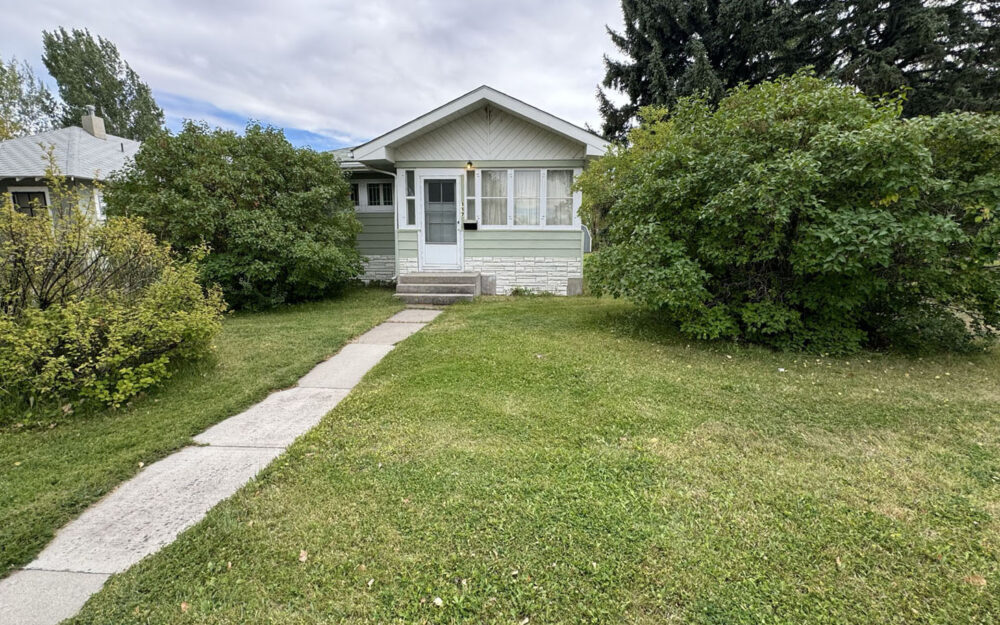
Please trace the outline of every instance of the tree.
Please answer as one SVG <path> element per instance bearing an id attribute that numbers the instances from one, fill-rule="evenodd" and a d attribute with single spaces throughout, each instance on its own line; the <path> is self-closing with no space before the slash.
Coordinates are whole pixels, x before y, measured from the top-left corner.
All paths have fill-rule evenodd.
<path id="1" fill-rule="evenodd" d="M 599 188 L 596 204 L 583 207 L 607 212 L 604 246 L 587 259 L 586 272 L 592 291 L 627 298 L 658 312 L 691 337 L 741 339 L 783 348 L 839 353 L 866 347 L 971 347 L 976 337 L 994 337 L 1000 328 L 1000 221 L 995 213 L 1000 197 L 1000 116 L 962 113 L 903 119 L 901 99 L 872 100 L 853 89 L 802 73 L 733 90 L 715 106 L 702 97 L 680 98 L 672 111 L 644 108 L 641 125 L 578 181 L 585 194 Z"/>
<path id="2" fill-rule="evenodd" d="M 211 251 L 201 264 L 205 281 L 220 284 L 228 304 L 236 308 L 263 307 L 289 301 L 313 299 L 333 294 L 361 272 L 360 258 L 354 243 L 360 228 L 349 194 L 349 185 L 332 155 L 293 147 L 279 130 L 251 123 L 243 136 L 188 121 L 177 136 L 162 132 L 143 143 L 132 166 L 117 174 L 104 190 L 108 215 L 140 215 L 154 235 L 186 254 L 207 244 Z"/>
<path id="3" fill-rule="evenodd" d="M 59 122 L 61 114 L 60 105 L 46 86 L 34 73 L 28 62 L 19 63 L 15 57 L 6 62 L 0 59 L 0 140 L 39 133 L 55 127 Z"/>
<path id="4" fill-rule="evenodd" d="M 829 35 L 830 47 L 811 61 L 820 72 L 875 96 L 906 89 L 909 93 L 903 109 L 906 116 L 925 115 L 957 110 L 981 112 L 995 110 L 1000 103 L 1000 44 L 997 31 L 1000 4 L 994 0 L 983 2 L 976 0 L 852 0 L 848 2 L 828 2 L 824 0 L 803 0 L 797 7 L 801 15 L 806 15 L 815 23 L 820 23 Z"/>
<path id="5" fill-rule="evenodd" d="M 610 139 L 622 140 L 640 108 L 647 105 L 670 106 L 682 96 L 708 89 L 717 99 L 725 89 L 743 82 L 756 83 L 779 75 L 799 66 L 784 50 L 792 45 L 794 13 L 790 2 L 781 0 L 622 0 L 625 28 L 621 33 L 608 29 L 613 44 L 627 59 L 620 61 L 604 56 L 606 71 L 602 87 L 622 92 L 628 97 L 622 106 L 615 106 L 602 89 L 598 90 L 599 106 L 603 119 L 603 134 Z M 794 32 L 805 32 L 805 28 L 798 24 Z M 803 41 L 796 46 L 805 49 Z"/>
<path id="6" fill-rule="evenodd" d="M 62 27 L 52 33 L 43 30 L 44 64 L 57 83 L 60 95 L 65 104 L 63 119 L 64 126 L 78 124 L 88 105 L 93 105 L 105 121 L 106 130 L 111 134 L 141 141 L 153 136 L 164 124 L 164 113 L 155 102 L 150 88 L 121 57 L 115 45 L 103 37 L 94 38 L 88 30 L 74 29 L 68 32 Z"/>
<path id="7" fill-rule="evenodd" d="M 717 84 L 729 89 L 743 82 L 755 84 L 811 66 L 820 74 L 856 86 L 872 97 L 909 89 L 903 113 L 908 116 L 956 110 L 975 111 L 995 110 L 1000 102 L 1000 35 L 997 31 L 1000 3 L 969 0 L 718 0 L 622 0 L 625 28 L 621 33 L 609 29 L 610 38 L 626 60 L 605 59 L 606 72 L 602 87 L 623 92 L 628 101 L 616 107 L 601 88 L 598 92 L 604 134 L 612 139 L 622 139 L 642 106 L 672 106 L 680 96 L 710 90 L 710 102 L 722 95 Z"/>

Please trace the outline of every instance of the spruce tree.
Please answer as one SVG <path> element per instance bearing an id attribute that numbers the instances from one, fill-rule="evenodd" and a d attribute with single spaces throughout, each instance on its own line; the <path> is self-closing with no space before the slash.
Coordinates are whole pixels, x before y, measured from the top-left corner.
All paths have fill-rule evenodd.
<path id="1" fill-rule="evenodd" d="M 605 136 L 621 140 L 640 107 L 653 104 L 671 106 L 680 96 L 703 91 L 716 100 L 721 91 L 743 82 L 753 84 L 812 65 L 818 74 L 853 85 L 872 97 L 906 89 L 905 115 L 917 115 L 956 110 L 993 111 L 1000 105 L 1000 0 L 621 0 L 625 26 L 621 33 L 608 29 L 613 43 L 625 58 L 620 60 L 605 58 L 604 88 L 622 92 L 628 101 L 616 107 L 603 89 L 597 91 Z"/>
<path id="2" fill-rule="evenodd" d="M 52 33 L 43 31 L 44 64 L 57 83 L 60 95 L 65 104 L 64 125 L 78 124 L 88 105 L 95 105 L 98 114 L 104 118 L 107 131 L 112 134 L 136 140 L 144 140 L 160 130 L 164 122 L 163 112 L 156 103 L 149 87 L 121 57 L 115 45 L 103 37 L 94 38 L 88 30 L 74 29 L 68 32 L 62 27 Z"/>

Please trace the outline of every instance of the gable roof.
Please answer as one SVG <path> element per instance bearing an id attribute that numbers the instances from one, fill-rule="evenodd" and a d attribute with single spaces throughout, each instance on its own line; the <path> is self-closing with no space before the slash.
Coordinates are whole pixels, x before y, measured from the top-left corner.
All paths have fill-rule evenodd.
<path id="1" fill-rule="evenodd" d="M 603 155 L 609 146 L 609 142 L 587 130 L 485 85 L 474 90 L 366 143 L 356 147 L 351 152 L 351 158 L 356 161 L 393 161 L 392 151 L 394 147 L 443 125 L 475 109 L 485 103 L 490 103 L 515 116 L 584 145 L 586 157 L 595 157 Z"/>
<path id="2" fill-rule="evenodd" d="M 50 146 L 54 149 L 55 162 L 61 175 L 78 179 L 103 180 L 112 172 L 123 168 L 129 158 L 133 157 L 142 143 L 108 134 L 105 139 L 99 139 L 78 126 L 72 126 L 0 142 L 0 178 L 23 177 L 45 177 L 48 164 L 47 153 Z"/>

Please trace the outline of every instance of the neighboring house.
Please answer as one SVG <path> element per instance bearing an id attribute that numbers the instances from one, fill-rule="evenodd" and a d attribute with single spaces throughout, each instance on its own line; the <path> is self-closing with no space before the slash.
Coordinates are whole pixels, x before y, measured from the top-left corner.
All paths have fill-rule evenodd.
<path id="1" fill-rule="evenodd" d="M 363 145 L 335 152 L 344 169 L 351 172 L 352 194 L 363 229 L 358 240 L 359 251 L 368 258 L 365 280 L 395 280 L 408 285 L 400 294 L 417 303 L 443 303 L 434 298 L 421 298 L 421 294 L 448 293 L 448 284 L 464 282 L 457 273 L 477 274 L 475 292 L 506 294 L 517 288 L 563 295 L 581 292 L 584 234 L 578 213 L 581 197 L 571 186 L 588 162 L 604 154 L 609 144 L 599 136 L 484 85 Z M 455 278 L 428 275 L 429 288 L 423 291 L 415 286 L 426 273 L 455 273 Z"/>
<path id="2" fill-rule="evenodd" d="M 103 217 L 102 195 L 93 183 L 107 178 L 110 173 L 124 167 L 128 159 L 134 156 L 140 146 L 140 142 L 110 135 L 105 132 L 103 119 L 97 116 L 92 109 L 80 119 L 82 127 L 69 127 L 0 142 L 0 193 L 9 194 L 18 208 L 27 213 L 32 213 L 40 207 L 45 208 L 51 206 L 51 197 L 45 181 L 49 161 L 48 152 L 52 150 L 58 172 L 72 184 L 81 185 L 92 192 L 80 194 L 82 202 L 92 203 L 99 219 Z"/>

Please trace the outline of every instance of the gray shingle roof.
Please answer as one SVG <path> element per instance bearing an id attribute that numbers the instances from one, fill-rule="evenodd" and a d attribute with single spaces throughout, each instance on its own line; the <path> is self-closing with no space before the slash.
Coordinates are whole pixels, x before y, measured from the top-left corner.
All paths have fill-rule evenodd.
<path id="1" fill-rule="evenodd" d="M 123 168 L 129 158 L 133 157 L 142 143 L 108 134 L 105 139 L 98 139 L 78 126 L 64 128 L 0 142 L 0 178 L 19 177 L 44 177 L 47 164 L 47 148 L 53 145 L 56 163 L 62 175 L 74 178 L 104 180 L 113 171 Z"/>

